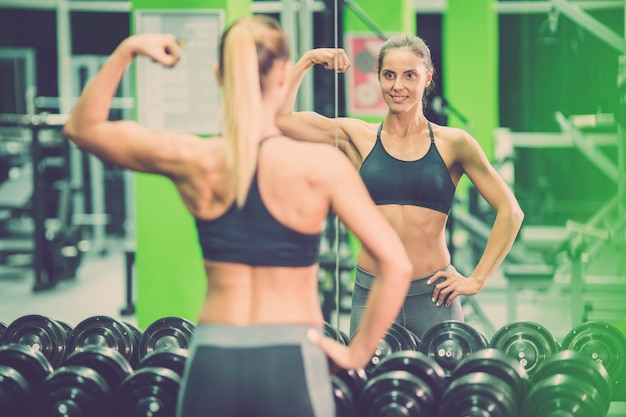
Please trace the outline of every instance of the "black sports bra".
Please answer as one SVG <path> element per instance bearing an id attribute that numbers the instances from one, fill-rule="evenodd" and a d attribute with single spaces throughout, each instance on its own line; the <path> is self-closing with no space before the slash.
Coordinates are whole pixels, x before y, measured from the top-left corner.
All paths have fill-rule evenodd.
<path id="1" fill-rule="evenodd" d="M 387 153 L 382 143 L 381 138 L 382 122 L 380 125 L 377 134 L 376 142 L 372 150 L 365 159 L 360 169 L 360 174 L 372 198 L 377 205 L 393 204 L 421 206 L 448 214 L 454 197 L 455 187 L 445 164 L 435 145 L 434 136 L 430 122 L 428 122 L 431 142 L 429 149 L 423 157 L 417 160 L 409 161 L 398 160 Z"/>

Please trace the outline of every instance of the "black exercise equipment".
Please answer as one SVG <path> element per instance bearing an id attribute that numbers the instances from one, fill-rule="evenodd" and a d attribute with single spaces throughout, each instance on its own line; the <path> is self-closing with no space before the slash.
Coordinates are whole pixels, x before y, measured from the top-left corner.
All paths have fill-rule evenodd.
<path id="1" fill-rule="evenodd" d="M 153 322 L 144 330 L 138 345 L 138 350 L 139 360 L 141 360 L 147 355 L 152 352 L 157 351 L 184 349 L 189 349 L 192 334 L 196 326 L 187 319 L 176 317 L 164 317 Z"/>
<path id="2" fill-rule="evenodd" d="M 0 403 L 3 417 L 33 417 L 33 404 L 35 400 L 34 393 L 45 379 L 54 370 L 47 358 L 41 351 L 37 351 L 23 344 L 10 343 L 0 346 Z"/>
<path id="3" fill-rule="evenodd" d="M 591 321 L 579 325 L 573 328 L 565 337 L 562 342 L 562 349 L 575 350 L 601 364 L 606 370 L 610 376 L 612 395 L 612 400 L 626 401 L 626 337 L 617 327 L 605 322 L 597 321 Z"/>
<path id="4" fill-rule="evenodd" d="M 607 372 L 600 363 L 578 352 L 571 350 L 563 350 L 554 354 L 542 363 L 532 379 L 532 384 L 523 404 L 522 411 L 522 416 L 544 417 L 557 416 L 579 417 L 606 416 L 610 405 L 610 380 Z"/>
<path id="5" fill-rule="evenodd" d="M 110 415 L 129 417 L 173 417 L 175 413 L 178 393 L 180 388 L 181 379 L 180 375 L 171 369 L 160 367 L 146 367 L 137 370 L 123 380 L 113 395 L 114 412 Z"/>
<path id="6" fill-rule="evenodd" d="M 0 365 L 0 410 L 2 410 L 3 416 L 10 417 L 16 417 L 30 414 L 29 409 L 32 403 L 31 391 L 30 386 L 23 376 L 19 372 L 12 368 L 4 365 Z"/>
<path id="7" fill-rule="evenodd" d="M 65 323 L 61 323 L 47 317 L 40 315 L 33 314 L 20 317 L 10 323 L 0 339 L 0 344 L 8 344 L 13 343 L 25 345 L 44 354 L 54 369 L 62 363 L 66 355 L 66 347 L 69 336 L 68 331 L 68 327 Z"/>
<path id="8" fill-rule="evenodd" d="M 119 386 L 123 380 L 134 371 L 128 360 L 118 351 L 109 347 L 93 345 L 87 345 L 69 354 L 63 363 L 63 366 L 70 367 L 85 367 L 91 369 L 100 375 L 107 383 L 111 391 L 115 390 Z"/>
<path id="9" fill-rule="evenodd" d="M 484 335 L 467 323 L 453 320 L 449 320 L 434 325 L 425 332 L 419 343 L 418 350 L 437 361 L 444 370 L 448 377 L 460 361 L 467 356 L 477 351 L 488 347 L 486 339 Z"/>
<path id="10" fill-rule="evenodd" d="M 88 247 L 82 237 L 82 229 L 71 221 L 72 217 L 71 199 L 74 191 L 70 185 L 69 170 L 69 146 L 60 132 L 67 118 L 61 115 L 42 113 L 34 115 L 4 114 L 0 115 L 0 126 L 17 127 L 27 129 L 31 132 L 30 151 L 30 160 L 23 171 L 28 174 L 22 179 L 26 184 L 28 193 L 23 191 L 25 187 L 20 185 L 20 193 L 26 196 L 19 202 L 10 201 L 5 204 L 0 203 L 0 207 L 11 211 L 28 212 L 32 219 L 33 229 L 28 239 L 18 236 L 5 239 L 0 249 L 0 253 L 32 255 L 35 282 L 32 291 L 40 291 L 52 288 L 61 280 L 74 277 L 81 262 L 83 253 Z M 53 133 L 44 136 L 42 132 Z"/>
<path id="11" fill-rule="evenodd" d="M 519 361 L 521 365 L 525 368 L 528 375 L 531 379 L 543 361 L 561 349 L 559 342 L 556 339 L 545 327 L 537 323 L 526 321 L 519 321 L 504 326 L 497 330 L 491 339 L 489 346 L 504 352 L 509 356 Z"/>
<path id="12" fill-rule="evenodd" d="M 394 322 L 389 328 L 384 337 L 378 344 L 374 354 L 365 368 L 366 373 L 369 375 L 374 368 L 379 364 L 382 359 L 396 352 L 403 351 L 413 351 L 418 349 L 419 341 L 415 334 L 399 324 Z"/>
<path id="13" fill-rule="evenodd" d="M 356 413 L 356 408 L 368 379 L 366 372 L 362 369 L 348 370 L 342 369 L 331 376 L 332 387 L 335 401 L 336 412 L 335 417 L 359 417 Z"/>
<path id="14" fill-rule="evenodd" d="M 485 372 L 472 372 L 453 379 L 445 391 L 439 405 L 437 417 L 481 416 L 498 417 L 517 417 L 521 416 L 530 417 L 537 417 L 531 414 L 520 414 L 518 405 L 516 401 L 516 394 L 511 387 L 496 376 Z"/>
<path id="15" fill-rule="evenodd" d="M 507 355 L 503 352 L 492 348 L 486 348 L 473 353 L 462 360 L 459 363 L 452 373 L 452 380 L 458 379 L 462 376 L 478 372 L 482 372 L 499 378 L 502 384 L 506 385 L 510 388 L 514 395 L 513 401 L 517 404 L 521 404 L 526 396 L 530 386 L 530 380 L 525 368 L 517 361 Z"/>
<path id="16" fill-rule="evenodd" d="M 73 329 L 69 337 L 67 350 L 68 354 L 89 345 L 93 345 L 107 347 L 114 349 L 121 353 L 131 366 L 135 366 L 138 359 L 137 348 L 138 329 L 122 321 L 120 321 L 108 316 L 101 315 L 90 317 L 78 323 Z"/>
<path id="17" fill-rule="evenodd" d="M 415 351 L 404 350 L 392 354 L 382 359 L 381 361 L 371 372 L 370 379 L 389 372 L 398 371 L 406 371 L 415 376 L 424 384 L 429 388 L 428 391 L 433 396 L 430 401 L 436 404 L 439 402 L 444 390 L 448 384 L 446 372 L 436 360 L 419 351 Z"/>
<path id="18" fill-rule="evenodd" d="M 417 376 L 407 371 L 389 371 L 370 378 L 363 390 L 357 408 L 357 416 L 362 417 L 403 416 L 412 417 L 432 417 L 436 408 L 435 395 L 427 384 Z"/>
<path id="19" fill-rule="evenodd" d="M 349 336 L 344 332 L 342 330 L 332 326 L 329 322 L 323 322 L 324 330 L 324 334 L 329 337 L 335 340 L 344 345 L 348 345 L 350 340 Z"/>
<path id="20" fill-rule="evenodd" d="M 105 417 L 110 416 L 110 386 L 100 374 L 85 366 L 61 366 L 48 376 L 41 384 L 36 392 L 35 413 L 36 417 L 54 417 L 77 416 Z"/>

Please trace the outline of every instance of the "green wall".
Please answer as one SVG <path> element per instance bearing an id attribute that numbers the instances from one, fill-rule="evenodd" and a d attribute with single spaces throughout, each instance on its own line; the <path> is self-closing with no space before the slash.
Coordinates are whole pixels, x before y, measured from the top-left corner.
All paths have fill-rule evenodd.
<path id="1" fill-rule="evenodd" d="M 469 128 L 454 116 L 449 116 L 448 125 L 467 129 L 480 144 L 489 159 L 493 159 L 494 139 L 494 130 L 499 127 L 498 76 L 498 15 L 493 6 L 495 0 L 448 0 L 447 9 L 443 18 L 442 37 L 443 35 L 442 52 L 443 94 L 450 103 L 469 119 L 471 124 Z M 459 186 L 459 193 L 463 195 L 468 184 L 466 177 Z"/>
<path id="2" fill-rule="evenodd" d="M 162 317 L 169 316 L 183 317 L 195 322 L 204 297 L 206 286 L 202 257 L 192 216 L 187 211 L 171 181 L 159 176 L 137 173 L 135 177 L 136 209 L 136 260 L 135 264 L 137 292 L 136 313 L 139 327 L 145 329 L 149 324 Z M 133 11 L 154 9 L 165 10 L 207 9 L 225 9 L 225 21 L 227 25 L 236 18 L 249 13 L 250 0 L 131 0 Z M 214 77 L 211 67 L 207 68 L 207 77 Z"/>

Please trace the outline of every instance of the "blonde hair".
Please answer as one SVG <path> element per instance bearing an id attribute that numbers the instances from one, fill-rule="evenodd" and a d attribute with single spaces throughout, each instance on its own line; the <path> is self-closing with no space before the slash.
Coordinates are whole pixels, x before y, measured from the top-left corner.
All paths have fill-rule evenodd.
<path id="1" fill-rule="evenodd" d="M 278 21 L 268 16 L 260 15 L 253 15 L 241 19 L 232 24 L 224 33 L 220 45 L 219 71 L 223 89 L 222 109 L 224 122 L 223 135 L 231 143 L 231 167 L 235 182 L 237 204 L 241 207 L 245 203 L 251 180 L 256 169 L 258 150 L 258 144 L 260 140 L 262 95 L 264 88 L 264 79 L 276 59 L 289 60 L 289 50 L 286 37 Z"/>

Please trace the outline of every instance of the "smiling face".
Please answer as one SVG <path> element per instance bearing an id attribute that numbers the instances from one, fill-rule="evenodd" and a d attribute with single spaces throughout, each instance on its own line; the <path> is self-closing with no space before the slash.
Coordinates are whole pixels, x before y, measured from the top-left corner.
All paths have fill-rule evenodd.
<path id="1" fill-rule="evenodd" d="M 387 51 L 382 59 L 379 69 L 379 80 L 383 97 L 389 108 L 392 113 L 404 112 L 416 108 L 421 111 L 422 101 L 425 89 L 429 86 L 432 80 L 433 70 L 428 68 L 424 59 L 408 48 L 404 47 Z"/>

